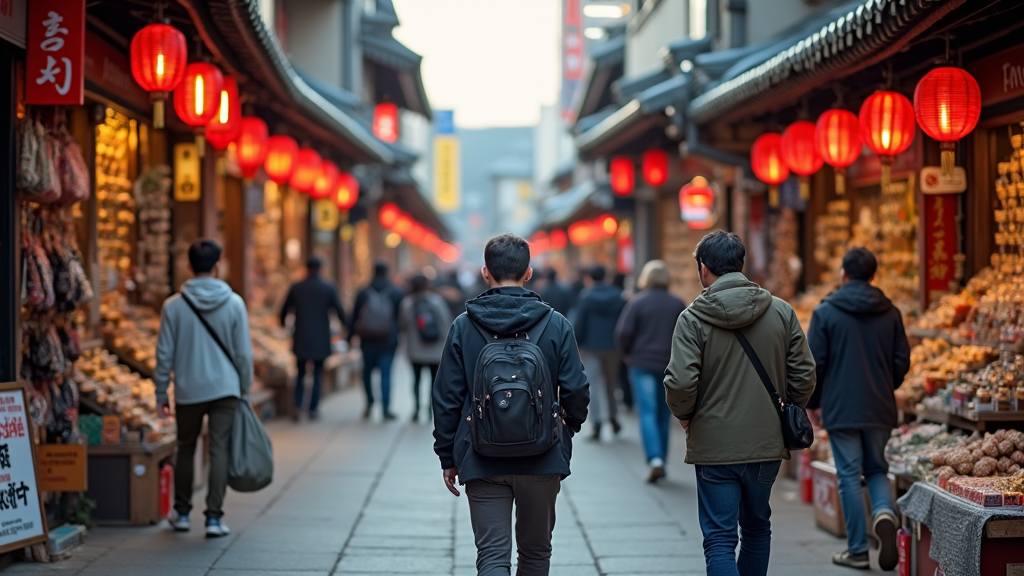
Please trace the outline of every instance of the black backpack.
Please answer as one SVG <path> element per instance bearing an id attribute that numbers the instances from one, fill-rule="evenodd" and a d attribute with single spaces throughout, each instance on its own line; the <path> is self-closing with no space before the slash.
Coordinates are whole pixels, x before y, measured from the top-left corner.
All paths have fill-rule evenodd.
<path id="1" fill-rule="evenodd" d="M 424 342 L 432 343 L 438 341 L 441 337 L 441 332 L 438 324 L 436 312 L 434 305 L 424 296 L 420 296 L 414 302 L 413 311 L 416 328 L 420 338 Z"/>
<path id="2" fill-rule="evenodd" d="M 471 415 L 469 419 L 470 436 L 474 450 L 483 457 L 518 457 L 538 455 L 546 452 L 559 442 L 562 424 L 561 408 L 559 403 L 560 391 L 550 373 L 546 359 L 536 343 L 546 328 L 551 316 L 549 312 L 529 331 L 508 336 L 490 334 L 476 322 L 470 321 L 487 342 L 478 357 L 472 383 Z"/>
<path id="3" fill-rule="evenodd" d="M 394 304 L 387 289 L 379 291 L 371 287 L 366 290 L 366 301 L 360 312 L 356 325 L 356 331 L 361 339 L 375 341 L 386 340 L 391 334 L 394 323 Z"/>

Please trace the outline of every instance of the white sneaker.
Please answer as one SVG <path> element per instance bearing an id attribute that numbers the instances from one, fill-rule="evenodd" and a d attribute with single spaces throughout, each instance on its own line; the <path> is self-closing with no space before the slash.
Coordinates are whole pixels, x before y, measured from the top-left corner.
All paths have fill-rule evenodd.
<path id="1" fill-rule="evenodd" d="M 190 523 L 188 515 L 182 515 L 177 511 L 173 511 L 168 518 L 169 523 L 173 530 L 179 532 L 188 532 L 190 529 Z"/>
<path id="2" fill-rule="evenodd" d="M 220 519 L 210 518 L 206 520 L 205 531 L 207 538 L 213 538 L 227 536 L 230 532 L 228 526 Z"/>

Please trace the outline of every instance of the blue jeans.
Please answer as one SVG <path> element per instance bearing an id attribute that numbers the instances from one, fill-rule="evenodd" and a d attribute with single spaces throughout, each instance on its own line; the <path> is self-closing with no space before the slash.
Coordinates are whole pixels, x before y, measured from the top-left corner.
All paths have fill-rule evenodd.
<path id="1" fill-rule="evenodd" d="M 372 382 L 372 373 L 375 368 L 380 369 L 380 384 L 382 408 L 385 414 L 389 413 L 391 393 L 391 376 L 394 352 L 379 353 L 373 352 L 367 353 L 364 349 L 363 354 L 363 381 L 368 405 L 372 405 L 374 401 L 374 396 Z"/>
<path id="2" fill-rule="evenodd" d="M 836 430 L 828 431 L 837 470 L 840 497 L 845 521 L 849 551 L 853 554 L 868 551 L 867 530 L 867 521 L 865 517 L 861 477 L 865 478 L 871 502 L 873 517 L 886 511 L 895 515 L 895 504 L 890 483 L 887 476 L 888 466 L 885 456 L 885 448 L 892 430 L 879 428 Z"/>
<path id="3" fill-rule="evenodd" d="M 312 361 L 314 365 L 313 376 L 313 383 L 311 393 L 309 409 L 309 413 L 316 413 L 318 408 L 321 392 L 324 368 L 324 360 Z M 300 412 L 303 407 L 304 392 L 307 360 L 301 359 L 297 359 L 297 379 L 294 394 L 295 409 Z"/>
<path id="4" fill-rule="evenodd" d="M 696 470 L 699 516 L 699 520 L 704 539 L 703 543 L 708 576 L 766 576 L 769 563 L 771 535 L 771 510 L 769 501 L 772 487 L 780 468 L 781 461 L 765 461 L 745 464 L 721 465 L 696 465 Z M 738 561 L 735 553 L 741 535 L 742 539 Z"/>
<path id="5" fill-rule="evenodd" d="M 651 371 L 630 367 L 629 373 L 633 389 L 633 399 L 637 408 L 640 421 L 640 429 L 646 456 L 648 462 L 656 458 L 666 460 L 669 437 L 669 424 L 672 417 L 665 398 L 665 391 L 663 381 L 663 374 Z"/>

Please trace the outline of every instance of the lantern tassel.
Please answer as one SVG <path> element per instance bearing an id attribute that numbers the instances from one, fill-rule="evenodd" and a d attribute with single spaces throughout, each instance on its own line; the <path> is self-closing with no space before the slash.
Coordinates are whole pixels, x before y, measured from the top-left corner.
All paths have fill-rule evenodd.
<path id="1" fill-rule="evenodd" d="M 888 156 L 881 156 L 881 192 L 883 195 L 888 193 L 888 191 L 891 181 L 891 167 L 892 157 Z"/>
<path id="2" fill-rule="evenodd" d="M 846 180 L 845 176 L 846 172 L 845 168 L 840 168 L 835 170 L 835 191 L 837 196 L 844 196 L 846 191 Z"/>
<path id="3" fill-rule="evenodd" d="M 951 142 L 940 142 L 941 164 L 941 171 L 942 175 L 947 176 L 951 175 L 955 166 L 955 145 Z"/>
<path id="4" fill-rule="evenodd" d="M 157 99 L 153 101 L 153 125 L 154 129 L 163 129 L 165 126 L 165 101 L 161 99 Z"/>
<path id="5" fill-rule="evenodd" d="M 769 187 L 769 206 L 772 208 L 778 208 L 780 203 L 779 191 L 777 186 L 773 185 Z"/>
<path id="6" fill-rule="evenodd" d="M 195 135 L 195 142 L 197 149 L 197 153 L 198 157 L 203 158 L 205 155 L 205 135 L 201 132 L 197 132 Z"/>
<path id="7" fill-rule="evenodd" d="M 810 185 L 808 177 L 801 176 L 799 179 L 799 191 L 800 199 L 807 202 L 810 198 Z"/>

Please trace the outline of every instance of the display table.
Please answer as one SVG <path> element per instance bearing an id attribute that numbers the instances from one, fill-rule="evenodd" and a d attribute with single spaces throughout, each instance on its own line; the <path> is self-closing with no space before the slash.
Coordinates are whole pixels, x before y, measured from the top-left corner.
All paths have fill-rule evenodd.
<path id="1" fill-rule="evenodd" d="M 916 418 L 964 430 L 983 432 L 1000 428 L 1015 428 L 1024 423 L 1024 411 L 985 411 L 965 410 L 954 412 L 950 412 L 942 410 L 924 409 L 919 406 L 914 408 L 904 407 L 899 409 L 899 415 L 900 421 L 907 421 Z"/>
<path id="2" fill-rule="evenodd" d="M 912 574 L 932 576 L 939 565 L 947 576 L 969 576 L 1015 574 L 1012 570 L 1024 567 L 1024 510 L 1003 508 L 985 508 L 955 496 L 931 484 L 918 482 L 897 502 L 914 530 L 915 545 L 912 549 Z"/>
<path id="3" fill-rule="evenodd" d="M 147 525 L 160 521 L 159 504 L 160 489 L 159 480 L 161 465 L 174 457 L 176 443 L 175 438 L 171 436 L 155 444 L 101 444 L 88 446 L 88 496 L 97 502 L 93 517 L 98 525 Z"/>

